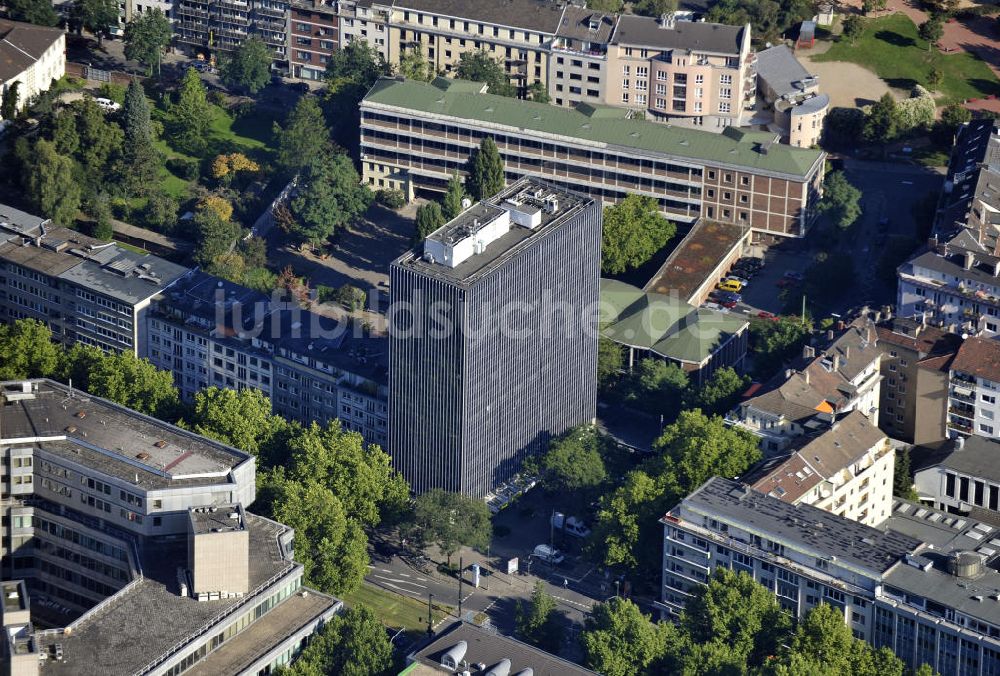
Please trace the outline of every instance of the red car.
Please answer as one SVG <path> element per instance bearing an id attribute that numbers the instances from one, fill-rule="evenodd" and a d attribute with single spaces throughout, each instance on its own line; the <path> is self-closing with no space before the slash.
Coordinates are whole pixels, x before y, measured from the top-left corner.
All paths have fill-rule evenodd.
<path id="1" fill-rule="evenodd" d="M 779 317 L 773 313 L 766 311 L 759 311 L 756 316 L 759 318 L 774 321 L 779 321 Z"/>

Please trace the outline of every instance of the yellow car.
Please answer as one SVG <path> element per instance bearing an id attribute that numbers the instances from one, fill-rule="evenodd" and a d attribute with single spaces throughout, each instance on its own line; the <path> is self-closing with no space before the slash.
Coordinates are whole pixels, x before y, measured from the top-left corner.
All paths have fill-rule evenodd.
<path id="1" fill-rule="evenodd" d="M 742 289 L 742 284 L 738 281 L 731 279 L 726 279 L 717 285 L 717 290 L 739 293 Z"/>

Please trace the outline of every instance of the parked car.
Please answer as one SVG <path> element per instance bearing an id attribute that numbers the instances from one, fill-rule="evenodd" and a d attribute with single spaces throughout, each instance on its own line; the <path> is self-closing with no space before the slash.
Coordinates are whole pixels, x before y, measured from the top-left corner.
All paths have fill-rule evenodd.
<path id="1" fill-rule="evenodd" d="M 311 90 L 308 84 L 304 82 L 297 82 L 289 85 L 290 89 L 304 93 L 307 93 Z"/>
<path id="2" fill-rule="evenodd" d="M 552 548 L 548 545 L 544 544 L 538 544 L 533 551 L 533 556 L 551 565 L 560 565 L 565 559 L 564 555 L 558 549 Z"/>
<path id="3" fill-rule="evenodd" d="M 786 270 L 783 276 L 784 278 L 800 282 L 804 280 L 804 275 L 802 272 L 794 270 Z"/>
<path id="4" fill-rule="evenodd" d="M 761 311 L 756 314 L 756 317 L 773 321 L 779 321 L 780 317 L 779 317 L 773 313 L 766 311 Z"/>
<path id="5" fill-rule="evenodd" d="M 555 512 L 550 519 L 551 525 L 555 528 L 575 537 L 584 538 L 588 537 L 591 533 L 590 529 L 586 527 L 583 521 L 573 516 L 566 517 L 563 513 Z"/>
<path id="6" fill-rule="evenodd" d="M 93 100 L 104 112 L 116 112 L 122 108 L 120 104 L 104 97 L 98 97 Z"/>
<path id="7" fill-rule="evenodd" d="M 719 283 L 716 288 L 721 291 L 732 292 L 740 292 L 742 289 L 742 285 L 740 282 L 727 278 Z"/>
<path id="8" fill-rule="evenodd" d="M 717 292 L 715 296 L 716 302 L 726 308 L 734 308 L 742 299 L 741 295 L 737 293 L 728 291 Z"/>
<path id="9" fill-rule="evenodd" d="M 724 278 L 724 281 L 734 281 L 739 283 L 743 287 L 749 286 L 749 280 L 741 276 L 733 274 L 730 274 Z"/>
<path id="10" fill-rule="evenodd" d="M 740 266 L 755 270 L 759 270 L 764 267 L 764 261 L 760 258 L 749 256 L 751 257 L 742 257 L 737 261 L 737 265 Z"/>
<path id="11" fill-rule="evenodd" d="M 725 308 L 720 304 L 716 302 L 707 302 L 701 306 L 705 309 L 712 310 L 718 312 L 724 313 L 728 313 L 729 309 Z"/>

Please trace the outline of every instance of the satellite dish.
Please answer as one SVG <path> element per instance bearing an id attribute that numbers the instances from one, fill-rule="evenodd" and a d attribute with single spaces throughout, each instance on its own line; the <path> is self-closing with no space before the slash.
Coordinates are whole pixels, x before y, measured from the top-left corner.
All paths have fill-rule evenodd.
<path id="1" fill-rule="evenodd" d="M 468 198 L 466 197 L 462 199 L 461 204 L 463 209 L 467 209 L 471 207 L 472 205 L 472 201 Z"/>

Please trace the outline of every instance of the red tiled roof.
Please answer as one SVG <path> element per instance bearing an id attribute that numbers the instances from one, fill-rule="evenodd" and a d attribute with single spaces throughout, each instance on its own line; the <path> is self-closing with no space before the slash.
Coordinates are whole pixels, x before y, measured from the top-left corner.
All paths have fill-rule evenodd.
<path id="1" fill-rule="evenodd" d="M 956 370 L 994 381 L 1000 381 L 1000 340 L 987 339 L 975 337 L 970 337 L 963 342 L 951 366 L 952 370 Z"/>

